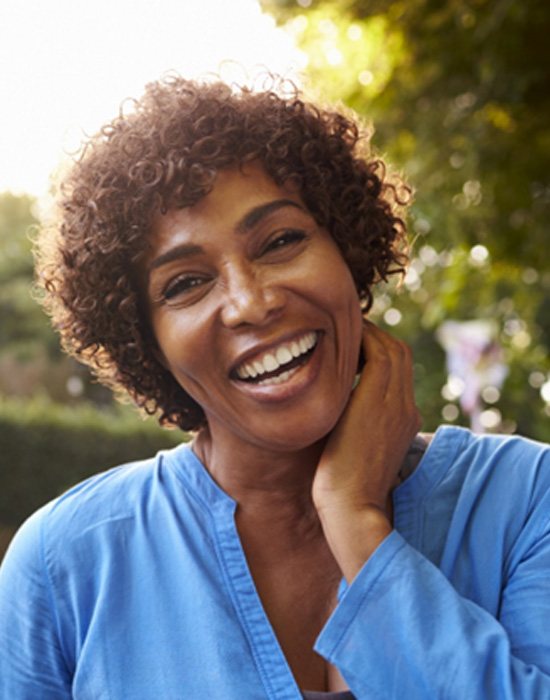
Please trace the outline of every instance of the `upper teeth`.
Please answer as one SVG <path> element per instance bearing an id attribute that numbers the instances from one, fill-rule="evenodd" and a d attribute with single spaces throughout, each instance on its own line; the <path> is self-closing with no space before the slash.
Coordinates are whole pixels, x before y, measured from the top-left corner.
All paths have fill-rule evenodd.
<path id="1" fill-rule="evenodd" d="M 286 364 L 306 353 L 313 348 L 316 343 L 317 337 L 316 333 L 310 332 L 300 338 L 289 343 L 284 343 L 269 351 L 263 355 L 251 361 L 244 363 L 237 368 L 236 373 L 240 379 L 254 378 L 265 373 L 275 371 Z"/>

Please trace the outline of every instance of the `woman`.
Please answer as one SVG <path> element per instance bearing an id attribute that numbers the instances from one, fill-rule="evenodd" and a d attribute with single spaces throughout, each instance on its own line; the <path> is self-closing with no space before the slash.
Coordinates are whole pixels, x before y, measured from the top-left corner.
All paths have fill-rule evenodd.
<path id="1" fill-rule="evenodd" d="M 550 488 L 550 453 L 545 446 L 517 438 L 477 437 L 463 429 L 442 427 L 431 440 L 417 436 L 419 420 L 413 397 L 411 359 L 406 347 L 365 320 L 373 283 L 403 269 L 405 232 L 399 208 L 407 203 L 408 189 L 389 177 L 350 118 L 306 104 L 298 94 L 255 93 L 175 78 L 151 85 L 132 113 L 120 116 L 91 141 L 65 183 L 58 225 L 42 236 L 37 264 L 47 306 L 68 350 L 90 365 L 102 380 L 166 423 L 196 432 L 192 444 L 95 476 L 40 510 L 22 527 L 4 562 L 0 579 L 0 688 L 5 698 L 224 698 L 550 698 Z"/>

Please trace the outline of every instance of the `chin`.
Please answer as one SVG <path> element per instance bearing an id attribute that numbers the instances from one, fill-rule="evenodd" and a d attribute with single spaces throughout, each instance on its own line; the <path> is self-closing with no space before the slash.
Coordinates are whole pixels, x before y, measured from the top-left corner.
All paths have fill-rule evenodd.
<path id="1" fill-rule="evenodd" d="M 304 450 L 326 439 L 337 423 L 341 414 L 336 415 L 326 416 L 321 419 L 317 417 L 305 415 L 302 420 L 295 422 L 290 426 L 281 426 L 280 430 L 269 431 L 269 434 L 264 433 L 261 440 L 264 445 L 269 445 L 273 449 L 279 451 L 292 452 Z"/>

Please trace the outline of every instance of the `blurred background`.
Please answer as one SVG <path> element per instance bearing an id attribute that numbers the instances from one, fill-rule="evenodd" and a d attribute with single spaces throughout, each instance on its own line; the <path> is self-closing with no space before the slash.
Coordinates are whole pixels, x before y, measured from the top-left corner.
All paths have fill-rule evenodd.
<path id="1" fill-rule="evenodd" d="M 519 433 L 535 439 L 550 441 L 550 41 L 550 4 L 533 0 L 283 0 L 185 0 L 50 1 L 4 0 L 0 8 L 0 92 L 3 104 L 0 125 L 0 555 L 13 530 L 34 509 L 86 475 L 149 454 L 182 440 L 181 433 L 159 429 L 152 418 L 144 422 L 131 408 L 114 404 L 108 392 L 93 382 L 86 370 L 62 354 L 47 319 L 32 298 L 32 235 L 49 206 L 52 190 L 49 175 L 71 158 L 85 135 L 92 133 L 116 114 L 123 99 L 140 95 L 145 84 L 171 69 L 190 77 L 213 71 L 239 81 L 267 69 L 294 79 L 317 98 L 351 107 L 375 128 L 374 148 L 406 176 L 417 192 L 411 214 L 412 264 L 402 284 L 378 288 L 372 318 L 406 340 L 414 348 L 417 397 L 427 431 L 443 422 L 471 426 L 479 432 Z"/>

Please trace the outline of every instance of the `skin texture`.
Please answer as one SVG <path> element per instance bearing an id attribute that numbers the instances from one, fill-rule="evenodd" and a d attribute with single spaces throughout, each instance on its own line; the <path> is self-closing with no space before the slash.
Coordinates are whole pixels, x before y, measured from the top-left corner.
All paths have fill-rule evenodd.
<path id="1" fill-rule="evenodd" d="M 329 233 L 317 224 L 293 188 L 276 185 L 259 166 L 248 165 L 243 169 L 220 172 L 212 191 L 195 205 L 157 215 L 141 275 L 149 319 L 157 344 L 156 355 L 184 390 L 202 406 L 208 423 L 197 435 L 193 448 L 222 488 L 238 502 L 237 527 L 260 598 L 300 688 L 334 691 L 346 687 L 338 672 L 312 651 L 313 642 L 336 603 L 336 590 L 342 573 L 350 581 L 392 528 L 390 509 L 386 506 L 403 458 L 420 425 L 413 397 L 411 358 L 405 346 L 363 319 L 359 299 L 349 268 Z M 318 342 L 309 359 L 282 383 L 264 387 L 237 379 L 234 368 L 309 332 L 315 332 Z M 361 346 L 366 360 L 359 385 L 352 392 Z"/>
<path id="2" fill-rule="evenodd" d="M 150 317 L 163 361 L 185 391 L 201 405 L 207 417 L 211 442 L 223 453 L 253 447 L 268 452 L 295 451 L 310 447 L 333 428 L 346 405 L 357 368 L 362 320 L 358 298 L 350 272 L 330 235 L 317 225 L 293 190 L 276 186 L 260 169 L 249 167 L 242 171 L 222 172 L 213 192 L 192 207 L 158 216 L 153 229 L 153 245 L 146 265 L 152 269 L 148 278 L 148 297 L 152 300 Z M 264 388 L 234 378 L 233 367 L 271 348 L 296 339 L 311 331 L 319 333 L 319 343 L 310 361 L 286 383 Z M 242 220 L 252 211 L 275 202 L 282 204 L 241 233 Z M 182 291 L 178 284 L 195 285 Z"/>
<path id="3" fill-rule="evenodd" d="M 405 344 L 367 322 L 363 332 L 363 344 L 366 361 L 360 381 L 336 427 L 329 438 L 317 467 L 312 489 L 313 499 L 323 526 L 324 533 L 345 577 L 351 581 L 372 553 L 392 529 L 391 492 L 396 485 L 399 470 L 408 448 L 421 426 L 420 416 L 414 401 L 411 352 Z"/>

